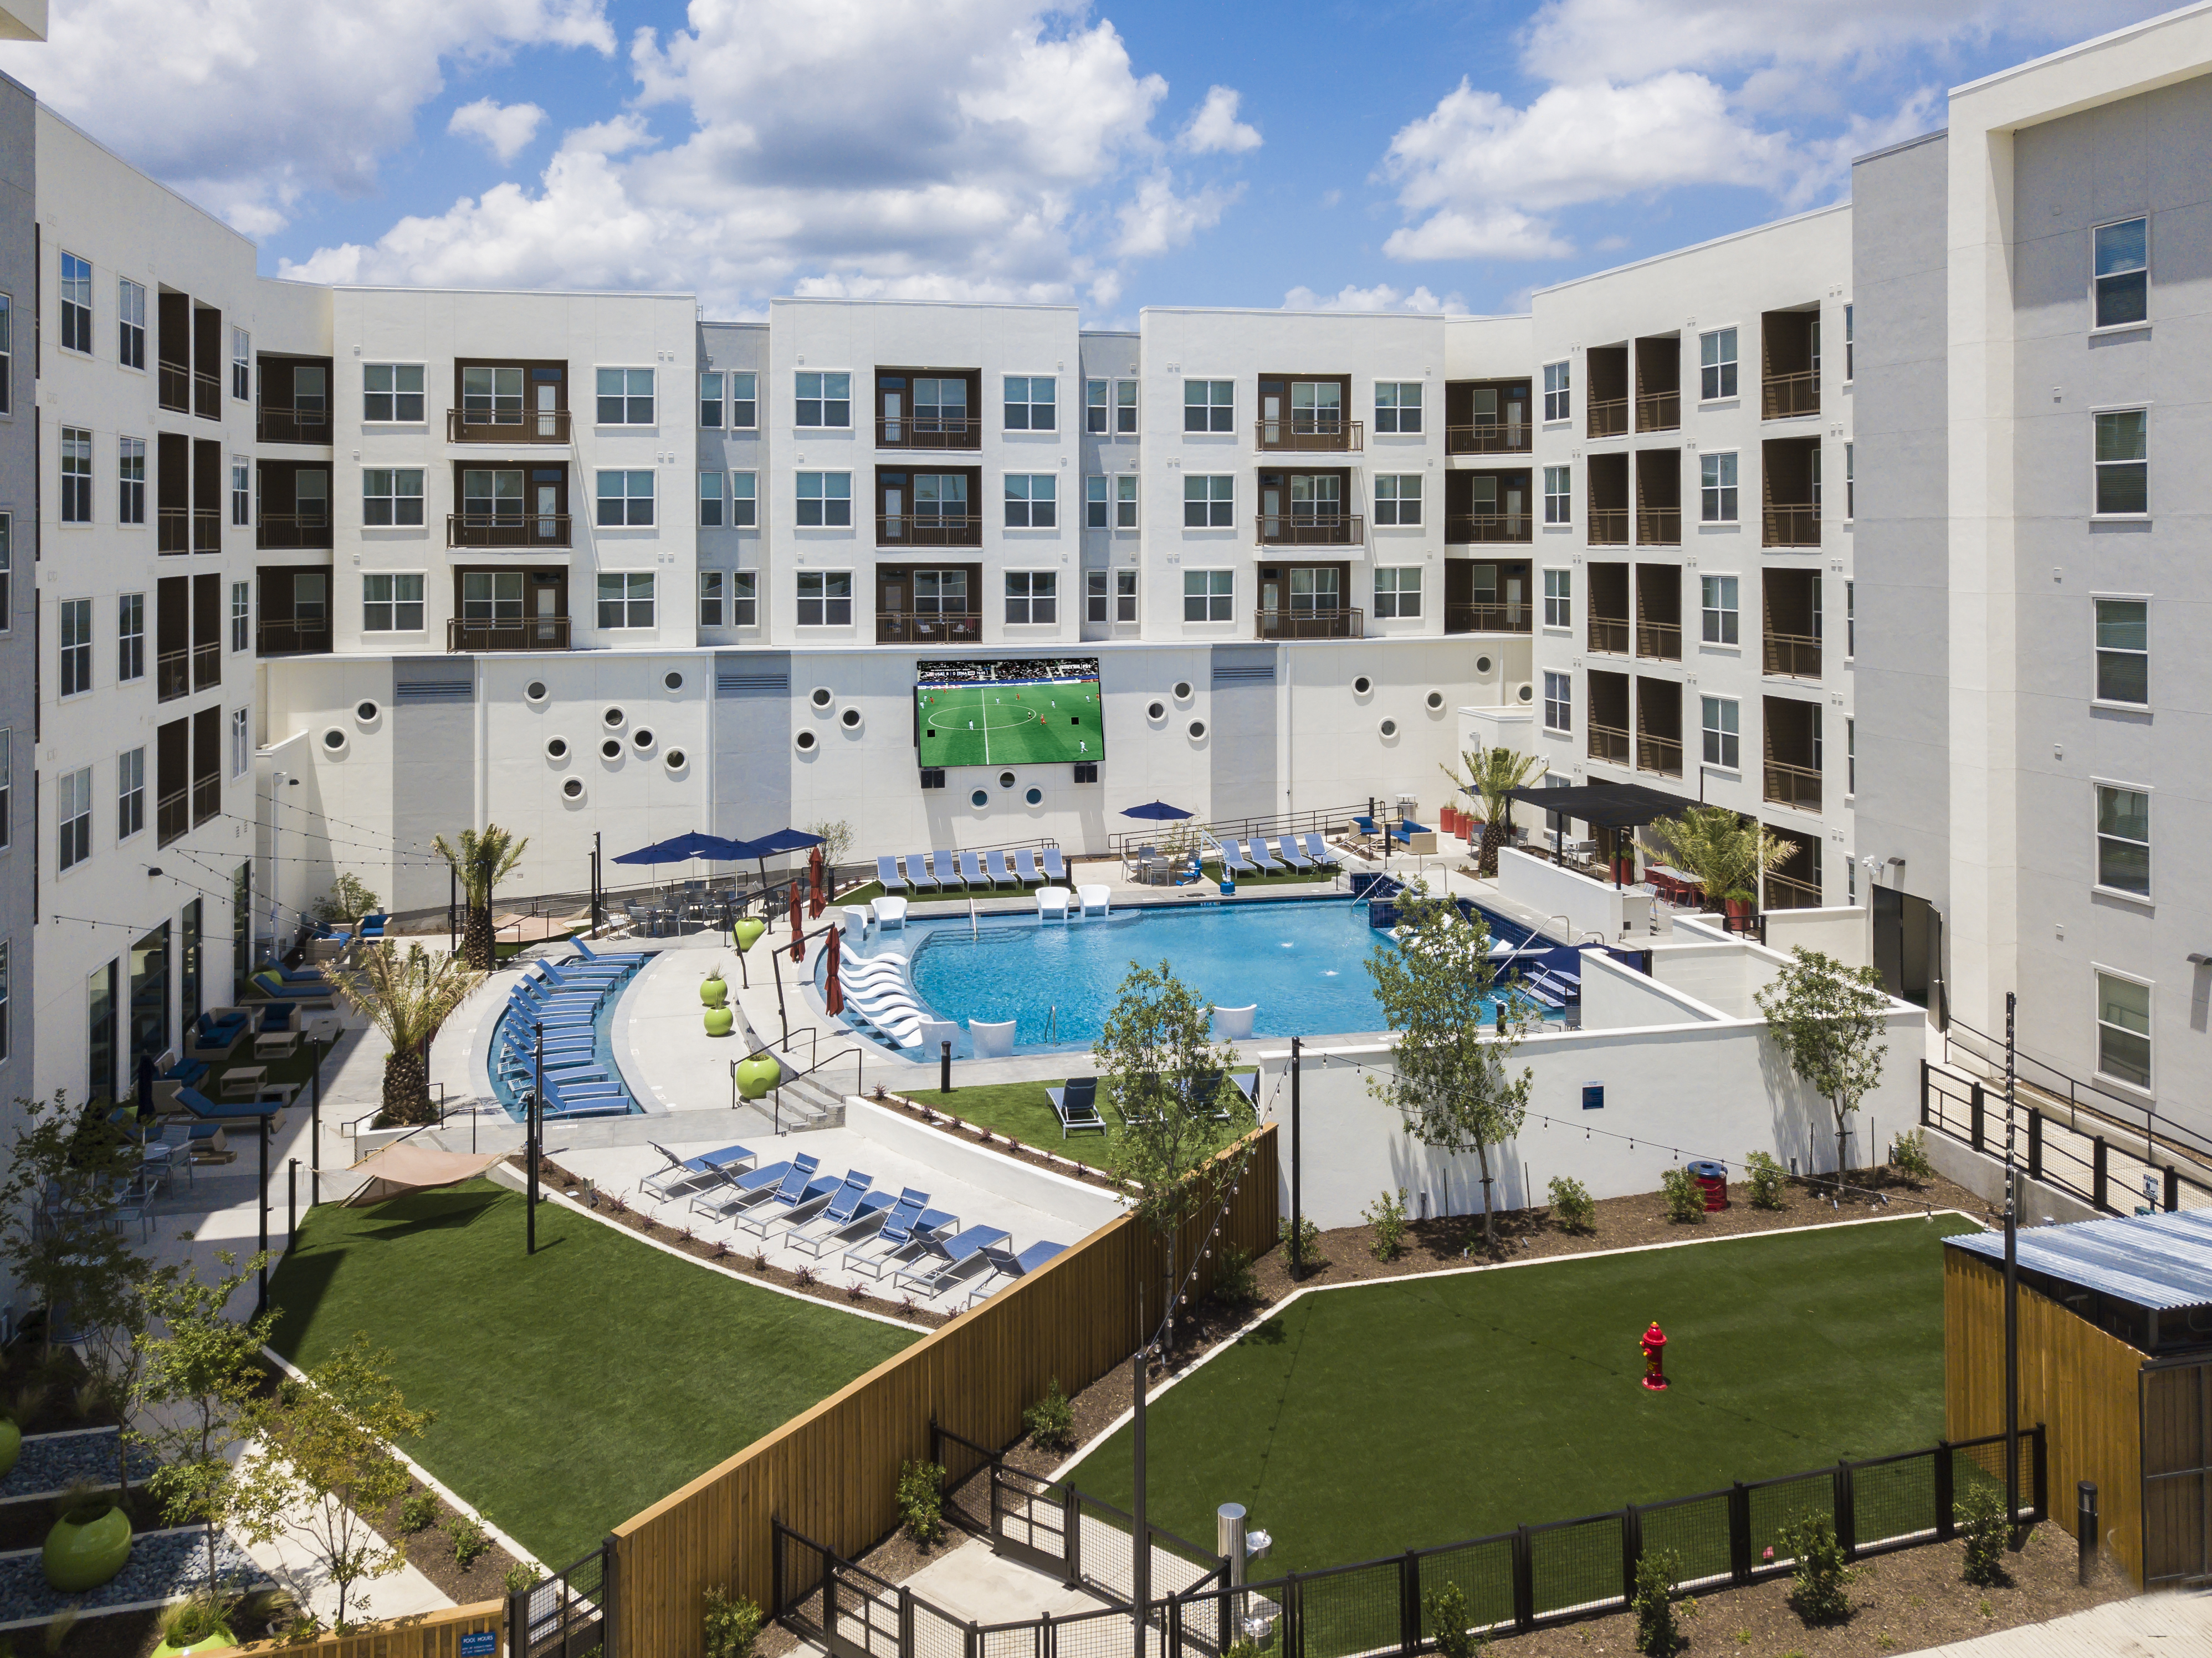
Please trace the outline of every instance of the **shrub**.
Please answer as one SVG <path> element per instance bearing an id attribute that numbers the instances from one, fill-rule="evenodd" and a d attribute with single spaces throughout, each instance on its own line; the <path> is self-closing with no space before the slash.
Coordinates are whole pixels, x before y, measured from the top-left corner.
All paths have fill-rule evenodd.
<path id="1" fill-rule="evenodd" d="M 1975 1479 L 1959 1499 L 1956 1505 L 1958 1530 L 1965 1540 L 1964 1582 L 1978 1586 L 1990 1586 L 2003 1581 L 2003 1555 L 2009 1533 L 2002 1486 L 1987 1479 Z"/>
<path id="2" fill-rule="evenodd" d="M 1063 1450 L 1073 1445 L 1074 1438 L 1072 1407 L 1055 1376 L 1050 1382 L 1046 1393 L 1024 1410 L 1024 1425 L 1030 1437 L 1042 1450 Z"/>
<path id="3" fill-rule="evenodd" d="M 1422 1601 L 1429 1630 L 1442 1658 L 1473 1658 L 1486 1643 L 1485 1637 L 1469 1629 L 1473 1616 L 1462 1586 L 1455 1582 L 1448 1582 L 1441 1587 L 1423 1591 Z"/>
<path id="4" fill-rule="evenodd" d="M 1223 1248 L 1213 1284 L 1212 1296 L 1225 1306 L 1243 1307 L 1258 1299 L 1258 1288 L 1250 1251 L 1231 1243 Z"/>
<path id="5" fill-rule="evenodd" d="M 1668 1217 L 1673 1222 L 1683 1224 L 1702 1221 L 1705 1212 L 1704 1192 L 1686 1168 L 1678 1166 L 1668 1169 L 1662 1175 L 1662 1189 Z"/>
<path id="6" fill-rule="evenodd" d="M 1888 1161 L 1899 1173 L 1914 1179 L 1928 1179 L 1936 1173 L 1925 1147 L 1924 1131 L 1916 1129 L 1898 1133 L 1893 1139 Z"/>
<path id="7" fill-rule="evenodd" d="M 532 1588 L 539 1579 L 534 1568 L 521 1563 L 511 1564 L 503 1579 L 506 1593 L 512 1594 Z"/>
<path id="8" fill-rule="evenodd" d="M 1753 1207 L 1764 1210 L 1776 1210 L 1782 1206 L 1781 1193 L 1787 1175 L 1784 1168 L 1773 1157 L 1764 1151 L 1754 1151 L 1746 1155 L 1745 1164 L 1750 1192 L 1750 1202 Z"/>
<path id="9" fill-rule="evenodd" d="M 456 1566 L 465 1570 L 490 1547 L 489 1538 L 477 1517 L 464 1513 L 456 1513 L 447 1521 L 444 1531 L 452 1543 Z"/>
<path id="10" fill-rule="evenodd" d="M 1567 1230 L 1585 1233 L 1594 1229 L 1595 1204 L 1587 1189 L 1580 1181 L 1568 1177 L 1555 1177 L 1549 1181 L 1548 1196 L 1553 1216 Z"/>
<path id="11" fill-rule="evenodd" d="M 1301 1216 L 1299 1230 L 1299 1254 L 1303 1260 L 1310 1264 L 1317 1258 L 1320 1230 L 1310 1217 Z M 1283 1217 L 1279 1223 L 1279 1241 L 1286 1245 L 1291 1242 L 1291 1223 L 1289 1217 Z"/>
<path id="12" fill-rule="evenodd" d="M 1680 1639 L 1675 1618 L 1675 1609 L 1670 1596 L 1671 1585 L 1682 1573 L 1678 1552 L 1663 1549 L 1645 1552 L 1638 1559 L 1632 1601 L 1636 1618 L 1636 1640 L 1638 1649 L 1651 1658 L 1670 1658 Z"/>
<path id="13" fill-rule="evenodd" d="M 706 1590 L 702 1631 L 703 1658 L 750 1658 L 764 1620 L 761 1607 L 743 1595 L 733 1596 L 714 1586 Z"/>
<path id="14" fill-rule="evenodd" d="M 856 1304 L 865 1299 L 866 1293 L 866 1287 L 860 1280 L 854 1279 L 847 1285 L 846 1294 L 849 1302 Z"/>
<path id="15" fill-rule="evenodd" d="M 1855 1574 L 1835 1533 L 1831 1518 L 1814 1514 L 1784 1526 L 1777 1533 L 1778 1548 L 1794 1558 L 1794 1601 L 1802 1618 L 1808 1624 L 1827 1623 L 1846 1618 L 1851 1608 L 1846 1588 Z"/>
<path id="16" fill-rule="evenodd" d="M 903 1524 L 915 1540 L 927 1546 L 942 1539 L 945 1528 L 942 1515 L 942 1485 L 945 1472 L 942 1466 L 926 1461 L 907 1461 L 902 1464 L 894 1497 Z"/>
<path id="17" fill-rule="evenodd" d="M 171 1647 L 180 1649 L 205 1642 L 220 1630 L 228 1631 L 230 1617 L 238 1610 L 238 1601 L 201 1588 L 169 1611 L 161 1621 L 164 1637 Z"/>
<path id="18" fill-rule="evenodd" d="M 1363 1210 L 1363 1217 L 1374 1229 L 1375 1236 L 1371 1249 L 1377 1260 L 1392 1260 L 1399 1254 L 1407 1223 L 1406 1189 L 1401 1187 L 1394 1195 L 1387 1190 L 1380 1194 L 1376 1203 Z"/>
<path id="19" fill-rule="evenodd" d="M 401 1503 L 399 1511 L 399 1524 L 403 1532 L 411 1534 L 422 1531 L 434 1523 L 437 1517 L 437 1501 L 432 1495 L 427 1492 L 416 1492 L 407 1497 Z"/>

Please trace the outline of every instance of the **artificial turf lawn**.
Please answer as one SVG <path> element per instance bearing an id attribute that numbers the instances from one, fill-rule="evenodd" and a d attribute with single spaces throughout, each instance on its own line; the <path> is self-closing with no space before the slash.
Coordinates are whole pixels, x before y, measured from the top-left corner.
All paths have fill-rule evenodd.
<path id="1" fill-rule="evenodd" d="M 1148 1504 L 1152 1521 L 1211 1547 L 1217 1505 L 1238 1501 L 1275 1541 L 1267 1574 L 1350 1564 L 1563 1519 L 1931 1444 L 1943 1430 L 1942 1235 L 1973 1228 L 1960 1218 L 1914 1218 L 1370 1284 L 1304 1295 L 1154 1400 L 1148 1412 Z M 1078 1487 L 1127 1509 L 1131 1500 L 1131 1443 L 1126 1424 L 1066 1476 Z M 1644 1391 L 1638 1341 L 1655 1317 L 1667 1333 L 1667 1393 Z"/>
<path id="2" fill-rule="evenodd" d="M 537 1254 L 526 1256 L 524 1199 L 485 1181 L 355 1209 L 321 1205 L 304 1218 L 298 1242 L 271 1279 L 271 1304 L 283 1311 L 274 1346 L 290 1361 L 310 1368 L 361 1329 L 391 1352 L 391 1371 L 410 1406 L 438 1413 L 427 1434 L 402 1448 L 551 1566 L 565 1565 L 625 1520 L 909 1344 L 915 1333 L 731 1278 L 654 1249 L 614 1228 L 548 1202 L 538 1208 Z"/>
<path id="3" fill-rule="evenodd" d="M 933 1082 L 908 1090 L 908 1096 L 926 1106 L 1086 1165 L 1110 1171 L 1115 1167 L 1109 1143 L 1118 1133 L 1118 1119 L 1111 1102 L 1110 1084 L 1101 1084 L 1099 1107 L 1109 1125 L 1105 1134 L 1089 1131 L 1062 1135 L 1061 1126 L 1047 1095 L 1046 1087 L 1061 1084 L 1036 1082 L 957 1087 L 949 1097 L 937 1091 Z M 1247 1074 L 1257 1067 L 1232 1065 L 1231 1074 Z"/>

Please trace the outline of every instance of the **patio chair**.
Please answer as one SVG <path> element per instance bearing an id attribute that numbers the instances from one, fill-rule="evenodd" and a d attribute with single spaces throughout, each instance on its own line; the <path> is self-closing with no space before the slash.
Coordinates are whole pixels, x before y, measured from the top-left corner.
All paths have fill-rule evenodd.
<path id="1" fill-rule="evenodd" d="M 1095 912 L 1103 916 L 1110 914 L 1111 887 L 1105 884 L 1084 884 L 1076 889 L 1081 914 L 1086 917 Z"/>
<path id="2" fill-rule="evenodd" d="M 718 1183 L 692 1195 L 688 1204 L 689 1211 L 715 1219 L 724 1218 L 750 1205 L 763 1200 L 795 1175 L 803 1182 L 811 1178 L 820 1160 L 809 1153 L 739 1175 L 724 1170 Z"/>
<path id="3" fill-rule="evenodd" d="M 1068 872 L 1060 850 L 1056 847 L 1047 847 L 1042 853 L 1042 869 L 1045 878 L 1056 884 L 1069 884 Z"/>
<path id="4" fill-rule="evenodd" d="M 781 1241 L 795 1248 L 803 1248 L 810 1241 L 806 1230 L 824 1224 L 831 1233 L 854 1223 L 872 1193 L 873 1176 L 849 1170 L 826 1205 L 817 1212 L 804 1218 L 786 1218 Z M 807 1251 L 819 1258 L 817 1251 Z"/>
<path id="5" fill-rule="evenodd" d="M 1021 885 L 1020 879 L 1008 865 L 1004 851 L 993 850 L 985 854 L 986 867 L 994 887 L 1006 885 Z"/>
<path id="6" fill-rule="evenodd" d="M 920 1260 L 892 1274 L 892 1289 L 910 1285 L 921 1299 L 930 1299 L 949 1286 L 952 1280 L 982 1259 L 987 1249 L 1001 1248 L 1011 1242 L 1011 1234 L 1000 1229 L 977 1224 L 946 1240 L 926 1246 Z"/>
<path id="7" fill-rule="evenodd" d="M 939 886 L 949 890 L 961 883 L 963 878 L 954 853 L 949 850 L 935 850 L 931 854 L 931 865 Z"/>
<path id="8" fill-rule="evenodd" d="M 964 852 L 957 854 L 957 867 L 963 884 L 969 889 L 989 886 L 992 883 L 982 867 L 978 853 L 972 852 Z"/>
<path id="9" fill-rule="evenodd" d="M 1364 838 L 1372 839 L 1378 833 L 1376 820 L 1371 817 L 1355 813 L 1352 817 L 1352 822 L 1358 833 Z"/>
<path id="10" fill-rule="evenodd" d="M 1247 856 L 1263 874 L 1280 873 L 1287 867 L 1268 852 L 1263 838 L 1253 837 L 1247 840 L 1245 848 Z"/>
<path id="11" fill-rule="evenodd" d="M 915 890 L 937 890 L 941 884 L 939 878 L 930 872 L 928 853 L 917 853 L 906 855 L 904 862 L 907 884 Z"/>
<path id="12" fill-rule="evenodd" d="M 761 1203 L 752 1206 L 735 1217 L 738 1230 L 752 1233 L 765 1242 L 772 1230 L 795 1224 L 801 1214 L 810 1217 L 831 1200 L 846 1183 L 841 1176 L 823 1175 L 800 1185 L 794 1172 Z"/>
<path id="13" fill-rule="evenodd" d="M 1073 895 L 1066 887 L 1047 885 L 1038 889 L 1035 895 L 1040 920 L 1057 920 L 1065 924 L 1069 919 L 1069 906 Z"/>
<path id="14" fill-rule="evenodd" d="M 921 1253 L 958 1226 L 957 1216 L 927 1208 L 927 1194 L 911 1193 L 904 1195 L 872 1240 L 847 1250 L 841 1263 L 846 1270 L 879 1280 L 919 1257 Z M 920 1212 L 914 1212 L 908 1201 L 908 1196 L 920 1198 Z"/>
<path id="15" fill-rule="evenodd" d="M 1276 837 L 1276 853 L 1281 860 L 1295 870 L 1306 870 L 1313 867 L 1313 861 L 1297 848 L 1293 837 L 1285 835 Z"/>
<path id="16" fill-rule="evenodd" d="M 1108 1127 L 1097 1104 L 1097 1078 L 1070 1078 L 1061 1088 L 1048 1088 L 1046 1091 L 1061 1126 L 1064 1141 L 1073 1132 L 1096 1132 L 1105 1135 Z"/>
<path id="17" fill-rule="evenodd" d="M 1240 873 L 1257 874 L 1257 866 L 1246 858 L 1234 837 L 1228 837 L 1222 840 L 1221 862 L 1224 873 L 1231 876 Z"/>
<path id="18" fill-rule="evenodd" d="M 386 926 L 389 918 L 385 912 L 362 917 L 356 936 L 363 940 L 378 940 L 386 937 Z"/>
<path id="19" fill-rule="evenodd" d="M 1037 865 L 1034 852 L 1028 848 L 1019 848 L 1012 855 L 1013 866 L 1018 881 L 1024 886 L 1036 886 L 1044 884 L 1047 878 Z"/>
<path id="20" fill-rule="evenodd" d="M 755 1162 L 754 1155 L 749 1149 L 737 1144 L 687 1159 L 680 1159 L 658 1143 L 647 1142 L 670 1165 L 642 1179 L 638 1189 L 662 1200 L 682 1195 L 702 1181 L 712 1180 L 724 1170 Z"/>
<path id="21" fill-rule="evenodd" d="M 1303 837 L 1304 849 L 1309 858 L 1317 865 L 1333 869 L 1340 867 L 1343 861 L 1340 856 L 1328 846 L 1322 833 L 1309 831 Z"/>
<path id="22" fill-rule="evenodd" d="M 879 855 L 876 860 L 878 883 L 886 893 L 903 893 L 908 886 L 900 873 L 897 858 L 894 855 Z"/>

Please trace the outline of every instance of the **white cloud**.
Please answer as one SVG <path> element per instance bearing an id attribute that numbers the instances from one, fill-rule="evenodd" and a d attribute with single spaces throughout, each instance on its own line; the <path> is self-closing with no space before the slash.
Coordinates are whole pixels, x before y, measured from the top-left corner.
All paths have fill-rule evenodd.
<path id="1" fill-rule="evenodd" d="M 448 120 L 448 133 L 477 138 L 503 163 L 510 161 L 534 138 L 546 112 L 534 102 L 502 106 L 489 96 L 457 107 Z"/>
<path id="2" fill-rule="evenodd" d="M 1323 296 L 1304 286 L 1292 288 L 1284 295 L 1284 310 L 1376 313 L 1397 312 L 1432 314 L 1463 314 L 1467 308 L 1456 292 L 1439 299 L 1425 284 L 1406 293 L 1385 282 L 1364 288 L 1349 283 L 1334 295 Z"/>
<path id="3" fill-rule="evenodd" d="M 611 53 L 616 45 L 599 0 L 82 0 L 54 9 L 50 45 L 0 45 L 0 68 L 33 86 L 42 99 L 143 167 L 258 234 L 280 228 L 301 195 L 321 189 L 356 196 L 373 187 L 380 157 L 412 139 L 416 112 L 443 88 L 447 63 L 486 64 L 528 45 L 582 47 Z"/>
<path id="4" fill-rule="evenodd" d="M 1242 94 L 1235 89 L 1217 84 L 1211 87 L 1205 100 L 1182 132 L 1177 143 L 1182 149 L 1195 155 L 1216 152 L 1239 154 L 1261 147 L 1264 140 L 1254 126 L 1237 119 Z"/>
<path id="5" fill-rule="evenodd" d="M 1243 191 L 1242 184 L 1228 190 L 1208 186 L 1190 196 L 1176 196 L 1170 175 L 1161 171 L 1143 180 L 1135 195 L 1119 208 L 1118 216 L 1121 229 L 1114 251 L 1123 258 L 1152 256 L 1187 244 L 1201 229 L 1211 228 Z"/>

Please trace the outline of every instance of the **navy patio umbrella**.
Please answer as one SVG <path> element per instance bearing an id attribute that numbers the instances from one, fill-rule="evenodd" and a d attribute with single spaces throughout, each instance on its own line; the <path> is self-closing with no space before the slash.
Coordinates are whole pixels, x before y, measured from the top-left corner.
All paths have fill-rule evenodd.
<path id="1" fill-rule="evenodd" d="M 1121 815 L 1129 818 L 1152 821 L 1182 821 L 1195 816 L 1193 812 L 1175 807 L 1159 800 L 1125 810 Z"/>
<path id="2" fill-rule="evenodd" d="M 724 838 L 692 831 L 614 857 L 616 863 L 654 865 L 701 859 L 726 862 L 753 854 L 738 849 L 738 844 Z"/>
<path id="3" fill-rule="evenodd" d="M 722 855 L 733 859 L 753 858 L 757 860 L 765 889 L 765 859 L 769 856 L 803 851 L 823 843 L 823 837 L 787 827 L 753 840 L 725 842 L 730 850 Z"/>

